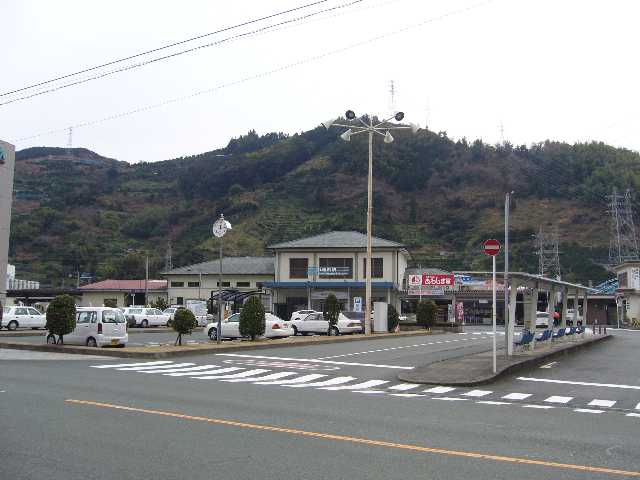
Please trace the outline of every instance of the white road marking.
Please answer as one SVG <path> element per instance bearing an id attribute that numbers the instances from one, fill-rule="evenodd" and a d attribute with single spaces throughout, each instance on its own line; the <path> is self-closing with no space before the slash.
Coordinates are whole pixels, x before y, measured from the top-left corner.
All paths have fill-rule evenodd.
<path id="1" fill-rule="evenodd" d="M 616 402 L 617 401 L 605 400 L 595 399 L 588 403 L 589 407 L 590 406 L 609 407 L 612 407 Z"/>
<path id="2" fill-rule="evenodd" d="M 640 410 L 640 402 L 636 405 L 635 409 Z"/>
<path id="3" fill-rule="evenodd" d="M 153 370 L 159 368 L 156 366 L 140 366 L 138 367 L 132 367 L 118 368 L 115 370 L 124 371 L 138 371 Z M 176 368 L 181 367 L 186 367 L 196 365 L 193 363 L 180 363 L 178 364 L 173 364 L 168 366 Z"/>
<path id="4" fill-rule="evenodd" d="M 577 408 L 573 410 L 574 412 L 587 413 L 593 413 L 597 414 L 606 412 L 604 410 L 590 409 L 581 408 Z"/>
<path id="5" fill-rule="evenodd" d="M 353 385 L 347 385 L 327 387 L 319 388 L 322 390 L 336 391 L 339 390 L 362 390 L 388 383 L 390 381 L 380 380 L 370 380 L 362 383 L 357 384 Z"/>
<path id="6" fill-rule="evenodd" d="M 202 380 L 219 379 L 241 378 L 248 377 L 259 374 L 268 372 L 271 370 L 263 369 L 253 369 L 255 370 L 250 370 L 243 372 L 232 374 L 224 375 L 192 376 L 191 378 Z"/>
<path id="7" fill-rule="evenodd" d="M 452 391 L 456 389 L 453 387 L 437 386 L 439 387 L 434 387 L 429 389 L 423 390 L 423 392 L 428 393 L 433 393 L 438 394 L 451 392 Z"/>
<path id="8" fill-rule="evenodd" d="M 453 401 L 466 401 L 470 399 L 455 397 L 433 397 L 432 399 L 436 400 Z"/>
<path id="9" fill-rule="evenodd" d="M 165 368 L 160 367 L 156 370 L 147 370 L 139 371 L 139 373 L 163 373 L 190 372 L 210 369 L 215 368 L 221 368 L 217 365 L 207 365 L 191 367 L 183 368 L 175 368 L 171 365 L 169 366 L 165 366 Z"/>
<path id="10" fill-rule="evenodd" d="M 461 395 L 465 396 L 476 397 L 480 397 L 488 395 L 494 392 L 490 391 L 480 390 L 473 390 L 463 394 Z"/>
<path id="11" fill-rule="evenodd" d="M 382 394 L 387 393 L 383 390 L 374 390 L 368 389 L 370 390 L 354 390 L 350 391 L 353 393 L 372 394 Z"/>
<path id="12" fill-rule="evenodd" d="M 584 386 L 591 386 L 611 388 L 628 389 L 636 390 L 640 390 L 640 386 L 629 385 L 619 384 L 608 384 L 588 382 L 571 381 L 548 379 L 543 379 L 531 377 L 519 377 L 516 379 L 524 381 L 540 382 L 549 383 L 564 384 Z"/>
<path id="13" fill-rule="evenodd" d="M 391 394 L 391 396 L 400 397 L 410 398 L 417 397 L 422 397 L 426 396 L 426 395 L 410 393 L 393 393 L 395 394 Z"/>
<path id="14" fill-rule="evenodd" d="M 253 358 L 279 360 L 305 362 L 340 365 L 357 366 L 362 366 L 379 368 L 401 369 L 410 370 L 415 368 L 411 366 L 402 366 L 378 364 L 358 363 L 340 362 L 324 360 L 284 357 L 275 357 L 254 355 L 232 354 L 215 354 L 221 356 L 227 356 L 245 358 Z"/>
<path id="15" fill-rule="evenodd" d="M 502 398 L 504 399 L 511 400 L 523 400 L 531 396 L 533 394 L 519 393 L 515 392 L 503 396 Z"/>
<path id="16" fill-rule="evenodd" d="M 396 385 L 391 387 L 388 387 L 389 390 L 398 391 L 403 391 L 410 390 L 416 388 L 420 386 L 420 384 L 403 383 L 403 384 Z"/>
<path id="17" fill-rule="evenodd" d="M 538 368 L 545 369 L 549 369 L 553 367 L 553 366 L 559 362 L 555 361 L 541 366 Z"/>
<path id="18" fill-rule="evenodd" d="M 162 375 L 176 377 L 188 376 L 201 375 L 205 375 L 221 373 L 236 371 L 242 370 L 244 369 L 237 367 L 217 368 L 203 371 L 198 371 L 194 372 L 190 371 L 186 372 L 168 373 L 165 373 Z"/>
<path id="19" fill-rule="evenodd" d="M 545 409 L 551 409 L 556 408 L 552 406 L 542 405 L 526 404 L 528 405 L 523 405 L 523 408 Z"/>
<path id="20" fill-rule="evenodd" d="M 318 387 L 321 387 L 337 385 L 346 383 L 358 379 L 354 377 L 347 376 L 343 377 L 338 377 L 331 379 L 319 382 L 315 382 L 302 384 L 295 384 L 283 385 L 290 388 Z"/>
<path id="21" fill-rule="evenodd" d="M 137 366 L 141 366 L 148 365 L 146 366 L 154 365 L 171 364 L 175 362 L 171 361 L 155 361 L 153 362 L 143 362 L 123 364 L 115 364 L 91 366 L 91 368 L 103 369 L 112 368 L 128 367 Z"/>
<path id="22" fill-rule="evenodd" d="M 566 404 L 567 403 L 573 399 L 573 397 L 557 396 L 550 396 L 544 400 L 545 402 L 554 403 Z"/>
<path id="23" fill-rule="evenodd" d="M 636 413 L 628 413 L 624 416 L 633 417 L 640 417 L 640 414 Z"/>
<path id="24" fill-rule="evenodd" d="M 264 381 L 270 381 L 292 376 L 297 374 L 297 372 L 279 372 L 260 377 L 240 378 L 220 380 L 224 382 L 235 383 L 245 382 Z"/>
<path id="25" fill-rule="evenodd" d="M 254 383 L 257 385 L 279 385 L 298 384 L 307 382 L 321 378 L 325 377 L 328 375 L 320 374 L 309 374 L 304 376 L 293 379 L 277 381 L 270 381 L 264 382 L 262 381 Z"/>
<path id="26" fill-rule="evenodd" d="M 486 401 L 476 401 L 475 403 L 481 404 L 494 405 L 509 405 L 513 404 L 510 402 L 492 401 L 488 401 L 484 400 Z"/>

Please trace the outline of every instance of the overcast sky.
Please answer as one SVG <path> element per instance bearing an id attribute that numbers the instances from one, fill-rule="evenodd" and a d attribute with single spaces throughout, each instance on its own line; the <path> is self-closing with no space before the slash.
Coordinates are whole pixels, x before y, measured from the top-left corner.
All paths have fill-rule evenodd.
<path id="1" fill-rule="evenodd" d="M 162 160 L 199 153 L 226 146 L 230 138 L 254 129 L 261 134 L 273 131 L 292 133 L 308 130 L 348 109 L 383 115 L 391 110 L 390 81 L 395 81 L 395 108 L 406 112 L 406 119 L 436 131 L 446 130 L 450 137 L 500 142 L 502 125 L 505 139 L 515 144 L 529 144 L 549 139 L 573 142 L 594 139 L 640 151 L 639 113 L 637 35 L 640 1 L 622 0 L 364 0 L 358 3 L 253 35 L 22 101 L 0 106 L 0 137 L 22 149 L 33 145 L 67 146 L 67 128 L 74 125 L 72 146 L 88 148 L 106 156 L 130 162 Z M 167 0 L 74 0 L 1 0 L 0 9 L 2 25 L 0 93 L 309 3 L 314 0 L 257 1 Z M 208 37 L 136 60 L 146 60 L 355 1 L 329 0 L 314 7 Z M 80 125 L 211 89 L 207 93 L 88 126 Z M 50 130 L 56 133 L 21 140 Z M 17 96 L 0 96 L 0 103 Z M 94 72 L 105 72 L 129 62 Z M 285 66 L 291 67 L 274 73 L 267 73 Z"/>

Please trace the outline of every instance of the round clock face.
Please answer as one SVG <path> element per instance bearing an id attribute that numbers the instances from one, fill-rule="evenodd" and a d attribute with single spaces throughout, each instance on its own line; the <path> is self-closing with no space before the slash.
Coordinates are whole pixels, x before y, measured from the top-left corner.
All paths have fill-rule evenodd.
<path id="1" fill-rule="evenodd" d="M 221 237 L 226 233 L 227 229 L 226 223 L 223 219 L 222 221 L 219 220 L 214 223 L 213 228 L 213 234 L 217 237 Z"/>

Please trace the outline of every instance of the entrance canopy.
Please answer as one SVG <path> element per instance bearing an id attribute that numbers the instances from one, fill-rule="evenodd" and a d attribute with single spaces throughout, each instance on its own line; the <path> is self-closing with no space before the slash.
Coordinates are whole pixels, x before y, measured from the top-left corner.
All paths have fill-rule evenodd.
<path id="1" fill-rule="evenodd" d="M 578 294 L 580 293 L 587 294 L 596 292 L 594 288 L 589 287 L 579 284 L 575 284 L 555 279 L 533 274 L 521 272 L 509 272 L 508 274 L 511 285 L 521 286 L 529 288 L 536 288 L 543 291 L 561 291 L 565 290 L 570 294 Z M 457 271 L 453 273 L 456 274 L 485 277 L 492 278 L 492 271 Z M 504 272 L 496 272 L 497 279 L 504 279 Z"/>

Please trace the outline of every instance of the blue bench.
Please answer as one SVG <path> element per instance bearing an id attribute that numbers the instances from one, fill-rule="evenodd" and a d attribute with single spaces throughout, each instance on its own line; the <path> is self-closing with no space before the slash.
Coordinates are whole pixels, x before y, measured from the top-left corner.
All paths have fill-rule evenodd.
<path id="1" fill-rule="evenodd" d="M 567 328 L 561 328 L 556 332 L 558 333 L 553 334 L 553 339 L 559 339 L 565 335 L 566 329 Z"/>
<path id="2" fill-rule="evenodd" d="M 576 327 L 572 327 L 574 326 L 570 327 L 568 332 L 565 333 L 566 336 L 571 336 L 575 334 L 576 332 Z"/>
<path id="3" fill-rule="evenodd" d="M 545 329 L 540 336 L 536 338 L 536 342 L 542 342 L 547 341 L 552 338 L 553 333 L 553 329 Z"/>
<path id="4" fill-rule="evenodd" d="M 514 344 L 517 347 L 524 347 L 525 345 L 529 345 L 533 342 L 535 335 L 533 332 L 530 332 L 525 330 L 522 334 L 521 338 L 519 341 L 515 341 Z"/>

